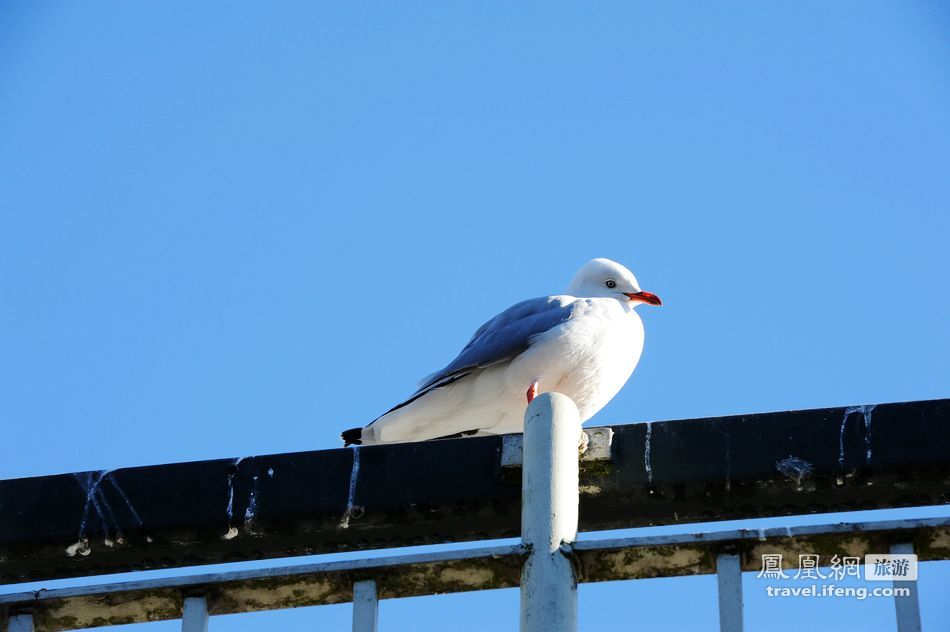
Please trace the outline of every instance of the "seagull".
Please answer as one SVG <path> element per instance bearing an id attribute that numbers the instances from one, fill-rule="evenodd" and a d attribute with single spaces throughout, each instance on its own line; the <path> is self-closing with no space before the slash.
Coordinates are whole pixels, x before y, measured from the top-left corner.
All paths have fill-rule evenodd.
<path id="1" fill-rule="evenodd" d="M 581 266 L 564 294 L 527 299 L 510 307 L 481 326 L 456 358 L 441 370 L 424 378 L 415 393 L 364 427 L 344 431 L 341 436 L 346 446 L 383 444 L 467 436 L 480 436 L 523 432 L 525 407 L 541 392 L 560 392 L 573 399 L 584 422 L 595 414 L 615 396 L 630 377 L 639 360 L 644 342 L 643 323 L 634 310 L 639 304 L 662 305 L 658 296 L 642 290 L 635 276 L 624 266 L 607 258 L 596 258 Z"/>

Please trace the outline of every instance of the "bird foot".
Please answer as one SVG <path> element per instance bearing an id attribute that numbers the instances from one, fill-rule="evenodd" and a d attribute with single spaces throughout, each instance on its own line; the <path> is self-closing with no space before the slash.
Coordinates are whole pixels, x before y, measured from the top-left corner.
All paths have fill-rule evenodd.
<path id="1" fill-rule="evenodd" d="M 526 394 L 527 402 L 529 405 L 538 394 L 539 384 L 536 380 L 532 385 L 528 388 Z"/>

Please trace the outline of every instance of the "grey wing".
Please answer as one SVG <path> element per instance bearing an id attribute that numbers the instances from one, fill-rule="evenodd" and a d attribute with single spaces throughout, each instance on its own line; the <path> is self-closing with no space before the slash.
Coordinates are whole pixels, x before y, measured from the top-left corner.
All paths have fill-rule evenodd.
<path id="1" fill-rule="evenodd" d="M 537 336 L 570 319 L 574 310 L 575 301 L 556 296 L 530 299 L 514 305 L 482 325 L 455 359 L 441 370 L 425 378 L 417 391 L 407 400 L 386 412 L 391 412 L 412 402 L 431 390 L 451 383 L 477 370 L 510 360 L 527 349 L 533 337 Z"/>

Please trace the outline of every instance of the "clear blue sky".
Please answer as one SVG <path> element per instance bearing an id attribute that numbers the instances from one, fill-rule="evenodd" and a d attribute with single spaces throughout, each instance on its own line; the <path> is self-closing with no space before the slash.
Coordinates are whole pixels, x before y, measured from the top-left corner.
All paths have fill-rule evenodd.
<path id="1" fill-rule="evenodd" d="M 768 7 L 743 3 L 387 3 L 54 3 L 6 0 L 0 11 L 0 478 L 336 446 L 340 429 L 367 422 L 411 391 L 417 379 L 447 362 L 483 320 L 519 299 L 562 291 L 579 264 L 596 255 L 627 264 L 666 306 L 642 311 L 648 336 L 641 364 L 625 390 L 591 422 L 601 424 L 948 396 L 950 229 L 950 12 L 942 2 L 801 2 Z M 582 628 L 715 630 L 715 586 L 709 577 L 582 588 Z M 516 591 L 383 603 L 383 631 L 437 629 L 448 615 L 455 631 L 517 628 Z M 757 593 L 746 598 L 752 630 L 891 630 L 891 603 L 768 603 Z M 347 628 L 348 606 L 214 619 L 214 630 L 249 630 L 266 623 L 288 629 Z M 932 630 L 947 623 L 949 572 L 937 563 L 922 605 Z"/>

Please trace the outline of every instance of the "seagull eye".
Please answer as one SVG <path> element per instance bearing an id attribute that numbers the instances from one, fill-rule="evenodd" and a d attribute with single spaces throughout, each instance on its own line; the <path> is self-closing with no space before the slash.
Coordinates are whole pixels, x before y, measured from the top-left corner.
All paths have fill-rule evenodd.
<path id="1" fill-rule="evenodd" d="M 611 289 L 615 288 L 617 284 L 616 283 L 613 279 L 608 279 L 606 282 L 606 287 Z"/>

